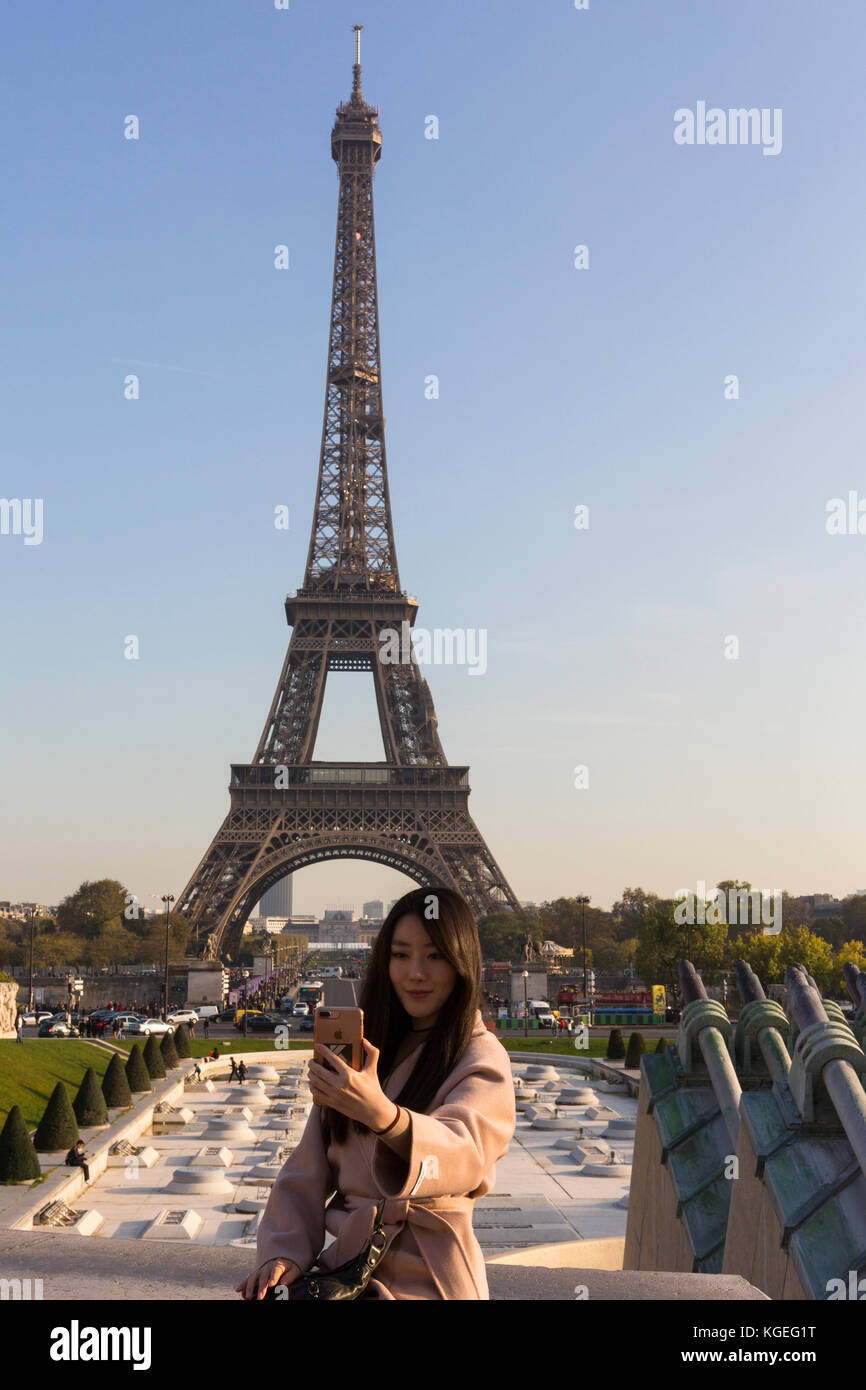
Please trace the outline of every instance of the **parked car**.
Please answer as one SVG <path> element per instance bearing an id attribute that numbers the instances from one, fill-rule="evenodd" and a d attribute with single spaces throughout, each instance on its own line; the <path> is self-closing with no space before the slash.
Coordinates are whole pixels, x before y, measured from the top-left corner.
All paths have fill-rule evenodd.
<path id="1" fill-rule="evenodd" d="M 199 1022 L 199 1016 L 196 1010 L 188 1008 L 172 1010 L 168 1015 L 168 1021 L 176 1025 L 182 1023 L 195 1023 Z"/>
<path id="2" fill-rule="evenodd" d="M 25 1025 L 33 1025 L 40 1024 L 47 1020 L 51 1019 L 53 1016 L 50 1011 L 44 1010 L 35 1011 L 25 1009 L 23 1013 L 23 1021 Z"/>
<path id="3" fill-rule="evenodd" d="M 175 1030 L 175 1025 L 156 1018 L 145 1018 L 128 1025 L 126 1031 L 132 1036 L 143 1036 L 173 1034 Z"/>
<path id="4" fill-rule="evenodd" d="M 314 1017 L 308 1014 L 300 1020 L 300 1031 L 314 1031 Z"/>
<path id="5" fill-rule="evenodd" d="M 143 1023 L 148 1021 L 145 1015 L 134 1013 L 130 1011 L 125 1011 L 113 1015 L 107 1022 L 106 1027 L 106 1031 L 111 1031 L 115 1023 L 120 1027 L 126 1030 L 130 1029 L 133 1024 Z"/>
<path id="6" fill-rule="evenodd" d="M 218 1018 L 220 1022 L 234 1022 L 236 1011 L 235 1005 L 230 1007 L 225 1009 L 219 1013 Z"/>
<path id="7" fill-rule="evenodd" d="M 199 1021 L 206 1019 L 215 1020 L 221 1016 L 219 1008 L 214 1005 L 203 1005 L 197 1007 L 196 1011 Z"/>

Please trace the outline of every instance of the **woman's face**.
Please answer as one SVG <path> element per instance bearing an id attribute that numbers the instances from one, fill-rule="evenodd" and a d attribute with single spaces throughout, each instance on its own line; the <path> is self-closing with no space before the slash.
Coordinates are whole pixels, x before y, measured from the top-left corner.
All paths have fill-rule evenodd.
<path id="1" fill-rule="evenodd" d="M 437 950 L 429 936 L 420 917 L 408 914 L 398 920 L 393 933 L 389 967 L 390 981 L 399 999 L 412 1021 L 410 1026 L 416 1030 L 434 1025 L 439 1012 L 453 990 L 458 974 Z"/>

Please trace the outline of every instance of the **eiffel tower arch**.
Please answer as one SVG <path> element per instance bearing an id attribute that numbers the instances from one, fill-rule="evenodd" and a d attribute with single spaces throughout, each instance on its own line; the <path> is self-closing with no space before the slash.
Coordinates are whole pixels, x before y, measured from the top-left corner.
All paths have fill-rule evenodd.
<path id="1" fill-rule="evenodd" d="M 284 601 L 292 633 L 276 692 L 252 763 L 231 765 L 229 812 L 178 901 L 178 911 L 190 922 L 190 954 L 236 954 L 245 922 L 265 891 L 289 872 L 334 858 L 363 858 L 401 871 L 422 886 L 455 888 L 479 917 L 504 906 L 519 909 L 519 903 L 469 814 L 469 768 L 449 765 L 439 739 L 434 703 L 407 636 L 418 612 L 418 600 L 400 587 L 388 489 L 381 379 L 372 177 L 383 145 L 376 109 L 367 103 L 361 91 L 360 26 L 356 26 L 356 50 L 351 99 L 338 106 L 330 144 L 339 172 L 339 195 L 324 420 L 314 517 L 303 586 Z M 372 671 L 385 762 L 317 762 L 312 759 L 328 673 Z"/>

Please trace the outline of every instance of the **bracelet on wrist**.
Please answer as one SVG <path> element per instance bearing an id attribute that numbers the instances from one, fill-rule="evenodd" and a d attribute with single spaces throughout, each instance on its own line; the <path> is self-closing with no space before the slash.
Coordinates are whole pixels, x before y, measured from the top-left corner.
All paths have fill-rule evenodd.
<path id="1" fill-rule="evenodd" d="M 380 1136 L 387 1134 L 394 1126 L 398 1121 L 402 1112 L 400 1106 L 395 1103 L 396 1107 L 396 1113 L 394 1118 L 386 1128 L 380 1131 L 372 1131 L 375 1135 Z"/>

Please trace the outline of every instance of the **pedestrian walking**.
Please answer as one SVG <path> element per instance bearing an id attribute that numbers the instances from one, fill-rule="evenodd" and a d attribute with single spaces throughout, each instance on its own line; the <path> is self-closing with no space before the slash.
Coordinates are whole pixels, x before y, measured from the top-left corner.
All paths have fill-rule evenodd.
<path id="1" fill-rule="evenodd" d="M 247 1076 L 247 1070 L 245 1062 L 241 1059 L 238 1069 L 238 1076 L 239 1080 L 242 1084 L 245 1083 Z"/>
<path id="2" fill-rule="evenodd" d="M 238 1069 L 236 1059 L 231 1056 L 231 1069 L 228 1079 L 229 1085 L 238 1075 Z"/>
<path id="3" fill-rule="evenodd" d="M 16 1041 L 23 1044 L 23 1035 L 24 1021 L 23 1012 L 19 1012 L 16 1018 L 15 1028 L 16 1032 Z"/>

